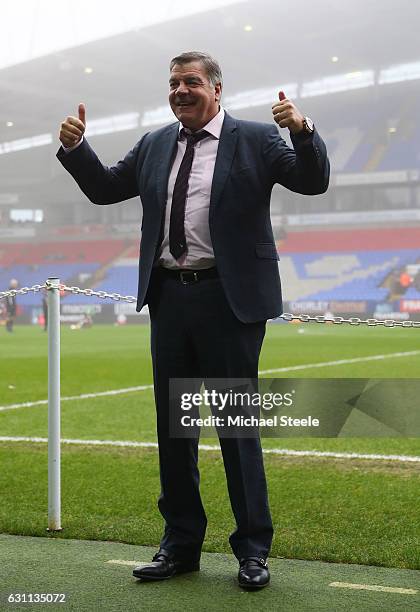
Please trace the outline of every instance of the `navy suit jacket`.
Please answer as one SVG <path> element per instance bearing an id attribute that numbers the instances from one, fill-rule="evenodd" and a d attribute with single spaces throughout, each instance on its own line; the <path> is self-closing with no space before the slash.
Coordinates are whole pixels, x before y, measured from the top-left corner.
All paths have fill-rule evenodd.
<path id="1" fill-rule="evenodd" d="M 226 113 L 220 137 L 212 184 L 209 212 L 209 227 L 217 267 L 228 302 L 238 319 L 246 323 L 266 320 L 282 314 L 282 300 L 277 251 L 270 221 L 270 196 L 274 184 L 279 183 L 290 190 L 307 195 L 321 194 L 327 190 L 329 179 L 329 163 L 324 142 L 316 131 L 309 137 L 292 136 L 294 150 L 287 146 L 275 125 L 239 120 L 235 119 Z M 59 160 L 75 179 L 82 190 L 93 203 L 102 205 L 116 203 L 139 195 L 143 206 L 143 215 L 140 254 L 137 311 L 147 302 L 147 290 L 155 257 L 161 241 L 161 230 L 166 203 L 168 178 L 176 149 L 179 124 L 178 122 L 144 135 L 130 152 L 114 166 L 108 168 L 102 164 L 86 140 L 76 149 L 66 154 L 61 147 L 57 154 Z"/>

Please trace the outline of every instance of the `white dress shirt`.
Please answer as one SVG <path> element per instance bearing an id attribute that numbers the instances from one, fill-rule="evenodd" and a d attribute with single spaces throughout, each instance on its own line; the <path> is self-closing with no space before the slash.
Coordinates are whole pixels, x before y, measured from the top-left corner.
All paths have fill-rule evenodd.
<path id="1" fill-rule="evenodd" d="M 219 141 L 225 114 L 221 107 L 218 113 L 203 129 L 211 135 L 195 144 L 194 156 L 189 181 L 185 209 L 185 232 L 187 252 L 176 261 L 169 250 L 169 228 L 172 199 L 175 182 L 186 148 L 186 138 L 181 135 L 177 145 L 177 153 L 169 176 L 164 226 L 163 239 L 156 261 L 157 265 L 172 269 L 202 269 L 214 267 L 215 259 L 210 236 L 209 223 L 209 210 L 211 189 L 214 170 Z M 179 131 L 184 127 L 180 124 Z"/>

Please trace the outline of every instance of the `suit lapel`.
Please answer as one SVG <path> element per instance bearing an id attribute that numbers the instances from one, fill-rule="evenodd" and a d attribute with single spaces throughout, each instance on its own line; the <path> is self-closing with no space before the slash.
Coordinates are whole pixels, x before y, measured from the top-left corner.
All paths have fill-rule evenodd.
<path id="1" fill-rule="evenodd" d="M 176 154 L 176 146 L 179 130 L 179 123 L 169 125 L 160 141 L 160 151 L 157 170 L 156 174 L 158 198 L 160 205 L 163 209 L 166 205 L 167 191 L 169 176 L 173 161 Z"/>
<path id="2" fill-rule="evenodd" d="M 237 123 L 231 116 L 225 113 L 216 159 L 213 177 L 210 202 L 210 208 L 209 215 L 212 216 L 219 200 L 225 183 L 229 174 L 236 148 L 237 142 Z"/>
<path id="3" fill-rule="evenodd" d="M 220 136 L 213 177 L 210 201 L 210 209 L 209 214 L 212 215 L 221 195 L 225 183 L 229 174 L 236 148 L 237 140 L 237 122 L 229 115 L 226 112 Z M 176 151 L 176 146 L 179 130 L 179 123 L 173 123 L 165 131 L 163 136 L 160 140 L 160 151 L 156 176 L 159 205 L 164 208 L 166 204 L 167 192 L 167 188 L 170 172 Z"/>

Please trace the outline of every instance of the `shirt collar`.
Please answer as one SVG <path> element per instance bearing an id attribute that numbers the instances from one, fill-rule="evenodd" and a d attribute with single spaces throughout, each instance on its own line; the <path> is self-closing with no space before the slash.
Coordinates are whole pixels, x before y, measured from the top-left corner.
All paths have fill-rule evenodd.
<path id="1" fill-rule="evenodd" d="M 215 138 L 220 140 L 220 135 L 225 115 L 225 111 L 221 105 L 219 111 L 202 129 L 205 130 Z M 183 127 L 181 123 L 179 123 L 179 133 Z"/>

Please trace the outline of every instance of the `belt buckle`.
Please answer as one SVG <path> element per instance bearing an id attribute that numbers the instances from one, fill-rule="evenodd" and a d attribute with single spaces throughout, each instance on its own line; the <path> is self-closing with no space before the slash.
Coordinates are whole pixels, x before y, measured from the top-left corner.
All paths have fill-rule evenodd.
<path id="1" fill-rule="evenodd" d="M 184 285 L 187 285 L 193 282 L 197 282 L 198 280 L 198 276 L 197 272 L 189 271 L 181 271 L 180 274 L 181 283 Z M 188 274 L 193 275 L 193 279 L 189 281 L 183 276 Z"/>

